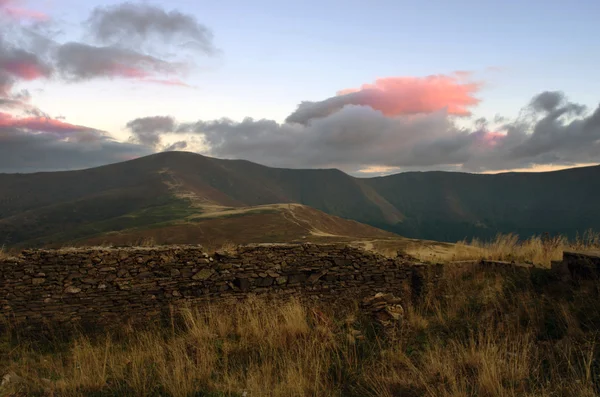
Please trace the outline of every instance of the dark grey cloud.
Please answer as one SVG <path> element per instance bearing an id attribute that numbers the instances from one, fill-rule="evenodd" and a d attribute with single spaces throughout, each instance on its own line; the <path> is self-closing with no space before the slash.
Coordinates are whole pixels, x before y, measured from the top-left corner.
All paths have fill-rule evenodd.
<path id="1" fill-rule="evenodd" d="M 397 167 L 401 169 L 432 169 L 459 170 L 475 172 L 531 167 L 537 165 L 568 165 L 600 162 L 600 107 L 591 113 L 587 113 L 584 106 L 569 101 L 563 96 L 554 96 L 560 100 L 551 101 L 548 95 L 537 95 L 523 110 L 523 114 L 534 115 L 511 121 L 497 117 L 494 121 L 505 123 L 495 128 L 503 133 L 494 132 L 488 121 L 481 119 L 473 123 L 473 128 L 459 128 L 445 111 L 417 115 L 388 117 L 368 106 L 346 106 L 326 116 L 315 118 L 305 125 L 298 123 L 278 123 L 272 120 L 248 118 L 240 122 L 227 119 L 178 124 L 175 133 L 200 135 L 208 146 L 207 154 L 225 158 L 241 158 L 272 166 L 297 167 L 337 167 L 350 172 L 371 166 Z"/>
<path id="2" fill-rule="evenodd" d="M 54 70 L 57 77 L 72 81 L 117 77 L 164 84 L 186 86 L 179 80 L 191 58 L 183 50 L 192 48 L 206 54 L 213 54 L 212 33 L 192 16 L 174 10 L 169 12 L 158 7 L 142 4 L 125 3 L 107 7 L 100 7 L 93 10 L 86 24 L 87 37 L 94 39 L 95 44 L 77 41 L 61 43 L 57 40 L 62 33 L 55 23 L 47 21 L 25 26 L 17 24 L 0 27 L 0 94 L 8 92 L 18 80 L 30 80 L 36 76 L 51 77 Z M 166 80 L 161 80 L 161 75 L 168 75 Z"/>
<path id="3" fill-rule="evenodd" d="M 141 54 L 135 51 L 113 47 L 100 47 L 74 42 L 61 45 L 56 52 L 56 66 L 64 78 L 71 80 L 81 80 L 104 77 L 144 78 L 157 73 L 174 72 L 174 66 L 167 62 L 148 55 Z"/>
<path id="4" fill-rule="evenodd" d="M 127 123 L 126 128 L 131 131 L 134 141 L 153 148 L 159 147 L 161 140 L 161 134 L 175 131 L 176 125 L 174 118 L 167 116 L 156 116 L 152 117 L 137 118 Z"/>
<path id="5" fill-rule="evenodd" d="M 80 169 L 103 165 L 127 160 L 153 153 L 147 148 L 139 145 L 117 142 L 100 133 L 84 129 L 80 133 L 75 132 L 66 137 L 60 134 L 39 133 L 18 128 L 8 127 L 0 127 L 0 172 L 7 173 L 67 170 Z"/>
<path id="6" fill-rule="evenodd" d="M 132 48 L 138 48 L 147 43 L 154 43 L 158 40 L 164 42 L 198 50 L 208 54 L 214 53 L 215 49 L 213 45 L 213 34 L 207 27 L 198 22 L 194 16 L 174 10 L 168 12 L 161 8 L 146 4 L 126 2 L 118 5 L 95 8 L 86 23 L 93 37 L 103 44 L 125 46 Z"/>
<path id="7" fill-rule="evenodd" d="M 178 141 L 168 146 L 163 150 L 166 151 L 178 151 L 186 149 L 188 146 L 188 142 L 186 141 Z"/>
<path id="8" fill-rule="evenodd" d="M 545 91 L 535 96 L 532 100 L 530 105 L 534 110 L 550 112 L 554 110 L 566 100 L 564 93 L 557 91 Z"/>
<path id="9" fill-rule="evenodd" d="M 347 106 L 327 117 L 315 119 L 307 126 L 293 123 L 280 124 L 272 120 L 256 120 L 248 118 L 240 122 L 224 119 L 213 121 L 202 121 L 192 124 L 181 125 L 180 130 L 202 134 L 204 140 L 210 147 L 210 154 L 220 157 L 247 159 L 268 165 L 292 167 L 326 167 L 335 166 L 345 169 L 362 164 L 372 164 L 396 166 L 414 163 L 423 160 L 415 157 L 408 148 L 418 143 L 443 137 L 453 127 L 443 111 L 428 115 L 416 116 L 409 119 L 400 117 L 390 118 L 369 107 L 357 106 Z"/>
<path id="10" fill-rule="evenodd" d="M 309 123 L 310 120 L 326 117 L 342 109 L 344 106 L 353 104 L 351 98 L 357 94 L 348 94 L 346 95 L 333 97 L 319 102 L 307 101 L 302 101 L 298 106 L 296 110 L 285 119 L 286 123 L 296 123 L 305 125 Z"/>
<path id="11" fill-rule="evenodd" d="M 22 93 L 14 93 L 13 90 L 14 85 L 21 81 L 28 81 L 51 76 L 52 71 L 51 66 L 31 51 L 17 47 L 15 43 L 7 40 L 5 31 L 0 30 L 0 99 L 18 101 L 24 99 Z"/>

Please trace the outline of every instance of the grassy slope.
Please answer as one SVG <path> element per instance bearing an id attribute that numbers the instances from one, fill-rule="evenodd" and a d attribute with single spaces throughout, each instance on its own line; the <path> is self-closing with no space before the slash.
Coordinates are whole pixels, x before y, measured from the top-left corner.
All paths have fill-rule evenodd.
<path id="1" fill-rule="evenodd" d="M 81 171 L 24 175 L 0 175 L 0 239 L 13 243 L 32 241 L 43 242 L 52 235 L 60 237 L 77 230 L 90 231 L 90 224 L 99 231 L 117 230 L 134 225 L 143 226 L 154 222 L 139 215 L 133 224 L 130 215 L 155 206 L 180 206 L 173 192 L 182 191 L 201 202 L 236 207 L 284 203 L 301 203 L 333 215 L 362 222 L 409 237 L 446 241 L 455 241 L 473 237 L 489 238 L 501 233 L 517 232 L 521 237 L 546 232 L 573 235 L 589 228 L 600 229 L 600 207 L 595 203 L 600 195 L 600 166 L 537 174 L 478 175 L 436 172 L 400 174 L 382 178 L 358 179 L 336 170 L 295 170 L 270 168 L 242 160 L 218 160 L 190 153 L 171 152 L 154 155 L 122 163 Z M 179 214 L 171 214 L 172 221 L 180 219 Z M 112 220 L 117 224 L 111 229 Z"/>
<path id="2" fill-rule="evenodd" d="M 292 242 L 351 242 L 359 240 L 379 239 L 385 241 L 400 241 L 399 236 L 362 224 L 329 215 L 309 207 L 297 205 L 274 205 L 226 209 L 220 212 L 194 213 L 193 207 L 190 214 L 175 221 L 170 221 L 113 232 L 75 240 L 74 244 L 93 245 L 111 244 L 116 245 L 147 244 L 148 242 L 164 244 L 200 244 L 215 248 L 228 244 L 238 244 Z"/>

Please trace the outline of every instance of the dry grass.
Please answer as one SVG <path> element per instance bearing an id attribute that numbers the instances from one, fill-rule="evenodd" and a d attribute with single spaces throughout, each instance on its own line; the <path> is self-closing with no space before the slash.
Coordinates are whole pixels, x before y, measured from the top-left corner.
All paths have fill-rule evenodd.
<path id="1" fill-rule="evenodd" d="M 486 259 L 490 260 L 513 261 L 523 263 L 530 263 L 549 267 L 552 260 L 562 260 L 563 250 L 575 250 L 600 249 L 600 234 L 589 231 L 582 236 L 578 236 L 573 242 L 562 236 L 553 237 L 545 236 L 535 236 L 525 240 L 520 240 L 516 234 L 498 235 L 493 241 L 487 242 L 475 239 L 469 242 L 465 241 L 459 242 L 443 252 L 433 252 L 427 247 L 414 247 L 409 253 L 419 259 L 424 260 L 445 262 L 452 261 Z"/>
<path id="2" fill-rule="evenodd" d="M 4 245 L 1 245 L 0 248 L 0 260 L 3 260 L 12 258 L 14 255 L 10 252 L 8 251 Z"/>
<path id="3" fill-rule="evenodd" d="M 565 290 L 544 271 L 534 272 L 530 276 L 489 274 L 480 270 L 459 269 L 449 274 L 445 289 L 425 297 L 421 303 L 405 304 L 406 317 L 396 334 L 386 336 L 367 318 L 355 308 L 317 307 L 294 300 L 278 302 L 251 299 L 241 304 L 220 304 L 201 311 L 185 311 L 180 326 L 124 331 L 118 335 L 81 335 L 73 339 L 36 343 L 5 334 L 0 346 L 0 374 L 11 374 L 11 381 L 0 390 L 0 394 L 64 396 L 92 395 L 97 396 L 356 396 L 592 396 L 598 394 L 600 383 L 600 350 L 597 343 L 600 318 L 597 287 L 592 285 L 575 290 Z M 348 338 L 354 329 L 367 337 L 363 340 Z"/>
<path id="4" fill-rule="evenodd" d="M 203 244 L 202 245 L 206 253 L 212 253 L 217 252 L 222 253 L 232 254 L 236 253 L 239 245 L 238 245 L 231 241 L 227 240 L 220 242 L 213 241 L 209 239 L 210 240 Z"/>

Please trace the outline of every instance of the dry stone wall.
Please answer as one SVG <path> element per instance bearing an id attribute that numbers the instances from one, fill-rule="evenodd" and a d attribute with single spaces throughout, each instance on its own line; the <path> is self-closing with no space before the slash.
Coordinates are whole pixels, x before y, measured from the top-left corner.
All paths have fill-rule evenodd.
<path id="1" fill-rule="evenodd" d="M 22 324 L 87 322 L 104 324 L 119 323 L 126 319 L 138 321 L 156 317 L 168 310 L 206 301 L 230 298 L 242 298 L 252 294 L 265 294 L 284 297 L 294 295 L 328 301 L 349 297 L 358 298 L 380 292 L 393 293 L 406 299 L 415 299 L 434 284 L 439 275 L 440 267 L 427 265 L 411 264 L 400 258 L 392 259 L 342 245 L 305 245 L 248 246 L 239 248 L 235 254 L 216 253 L 208 256 L 200 246 L 169 246 L 159 247 L 50 250 L 26 250 L 17 258 L 0 261 L 0 297 L 1 317 L 14 325 Z"/>

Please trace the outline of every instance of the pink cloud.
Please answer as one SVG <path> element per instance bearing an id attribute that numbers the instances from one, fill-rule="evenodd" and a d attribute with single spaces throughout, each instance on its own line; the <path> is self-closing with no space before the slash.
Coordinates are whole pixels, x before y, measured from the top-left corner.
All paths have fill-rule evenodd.
<path id="1" fill-rule="evenodd" d="M 143 79 L 151 75 L 146 71 L 142 69 L 117 63 L 116 63 L 111 66 L 109 70 L 107 71 L 109 75 L 116 77 L 130 78 Z"/>
<path id="2" fill-rule="evenodd" d="M 177 78 L 165 79 L 153 78 L 151 73 L 142 68 L 115 63 L 107 70 L 107 74 L 113 77 L 120 77 L 130 79 L 135 79 L 136 81 L 157 84 L 171 86 L 176 86 L 190 88 L 193 87 Z"/>
<path id="3" fill-rule="evenodd" d="M 448 114 L 460 116 L 467 116 L 471 114 L 469 108 L 476 106 L 481 101 L 474 96 L 481 87 L 481 83 L 467 82 L 463 81 L 469 77 L 470 72 L 456 72 L 453 76 L 441 75 L 435 75 L 424 77 L 391 77 L 378 79 L 372 84 L 365 84 L 358 88 L 345 89 L 338 92 L 337 96 L 348 96 L 349 104 L 368 106 L 380 111 L 387 116 L 423 113 L 430 113 L 447 107 Z"/>
<path id="4" fill-rule="evenodd" d="M 506 134 L 501 132 L 489 131 L 485 131 L 481 130 L 483 131 L 478 131 L 474 133 L 475 138 L 474 145 L 479 146 L 483 148 L 489 149 L 493 148 L 499 144 L 503 140 L 506 138 Z"/>
<path id="5" fill-rule="evenodd" d="M 46 70 L 38 64 L 33 62 L 21 61 L 8 61 L 0 66 L 0 68 L 24 80 L 34 80 L 42 77 L 46 77 L 48 74 L 47 70 Z"/>
<path id="6" fill-rule="evenodd" d="M 0 128 L 22 128 L 41 132 L 58 133 L 67 133 L 80 132 L 84 130 L 89 130 L 89 128 L 74 125 L 58 120 L 46 117 L 31 117 L 21 118 L 15 117 L 9 114 L 0 112 Z"/>
<path id="7" fill-rule="evenodd" d="M 40 21 L 45 21 L 49 19 L 48 15 L 42 12 L 33 10 L 18 6 L 20 2 L 19 0 L 0 0 L 0 13 L 13 19 L 21 20 L 22 19 L 30 19 Z"/>
<path id="8" fill-rule="evenodd" d="M 194 88 L 194 87 L 178 79 L 150 79 L 146 78 L 141 80 L 141 81 L 158 84 L 172 86 L 177 86 L 189 88 Z"/>

